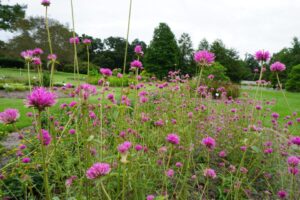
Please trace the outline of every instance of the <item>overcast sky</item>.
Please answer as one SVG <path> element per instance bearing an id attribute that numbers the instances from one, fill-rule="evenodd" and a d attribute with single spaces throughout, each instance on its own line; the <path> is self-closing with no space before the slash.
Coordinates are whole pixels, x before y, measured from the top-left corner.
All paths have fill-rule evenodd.
<path id="1" fill-rule="evenodd" d="M 130 41 L 136 38 L 143 40 L 147 43 L 151 40 L 154 28 L 158 26 L 159 22 L 167 22 L 178 39 L 182 33 L 186 32 L 191 35 L 194 47 L 197 47 L 201 39 L 205 38 L 210 42 L 216 39 L 222 39 L 227 46 L 237 49 L 242 57 L 245 52 L 252 53 L 259 49 L 264 49 L 269 50 L 273 53 L 285 47 L 289 46 L 294 36 L 300 37 L 300 0 L 133 0 L 132 19 L 130 34 Z M 105 38 L 109 36 L 118 36 L 125 37 L 127 24 L 129 0 L 73 0 L 75 11 L 75 30 L 80 34 L 85 33 L 94 37 Z M 49 16 L 58 20 L 65 24 L 71 24 L 70 0 L 51 0 L 51 4 L 49 12 Z M 40 5 L 40 0 L 4 0 L 1 2 L 13 4 L 16 3 L 27 4 L 28 7 L 26 12 L 27 16 L 31 15 L 35 16 L 44 15 L 44 7 Z M 0 31 L 0 39 L 5 40 L 11 37 L 11 34 Z"/>

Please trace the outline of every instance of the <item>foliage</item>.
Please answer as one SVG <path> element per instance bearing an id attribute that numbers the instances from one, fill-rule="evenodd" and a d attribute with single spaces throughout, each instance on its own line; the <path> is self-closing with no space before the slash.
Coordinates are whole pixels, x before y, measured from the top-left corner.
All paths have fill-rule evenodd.
<path id="1" fill-rule="evenodd" d="M 286 83 L 286 90 L 293 92 L 300 92 L 300 64 L 295 66 L 294 66 L 289 74 L 289 77 Z"/>
<path id="2" fill-rule="evenodd" d="M 19 58 L 12 58 L 4 57 L 0 57 L 0 67 L 3 68 L 24 68 L 25 64 L 23 60 Z"/>
<path id="3" fill-rule="evenodd" d="M 168 25 L 164 23 L 160 23 L 159 27 L 154 30 L 154 35 L 145 55 L 145 60 L 144 65 L 147 72 L 155 74 L 160 80 L 165 77 L 170 70 L 174 70 L 179 63 L 179 58 L 180 52 L 174 35 Z"/>
<path id="4" fill-rule="evenodd" d="M 6 5 L 0 2 L 0 29 L 5 30 L 13 31 L 17 29 L 18 27 L 16 26 L 18 22 L 24 18 L 26 6 L 18 4 L 12 5 Z"/>
<path id="5" fill-rule="evenodd" d="M 217 62 L 215 62 L 215 63 L 205 69 L 203 73 L 203 77 L 207 79 L 208 76 L 212 74 L 213 76 L 214 74 L 214 80 L 223 81 L 230 81 L 229 77 L 226 74 L 227 69 L 224 66 Z"/>
<path id="6" fill-rule="evenodd" d="M 180 51 L 179 64 L 180 65 L 175 67 L 175 71 L 179 69 L 180 69 L 182 74 L 188 74 L 192 75 L 195 74 L 196 65 L 195 64 L 193 61 L 193 52 L 194 54 L 193 45 L 191 39 L 191 38 L 188 33 L 183 33 L 179 39 L 178 42 L 179 49 Z"/>

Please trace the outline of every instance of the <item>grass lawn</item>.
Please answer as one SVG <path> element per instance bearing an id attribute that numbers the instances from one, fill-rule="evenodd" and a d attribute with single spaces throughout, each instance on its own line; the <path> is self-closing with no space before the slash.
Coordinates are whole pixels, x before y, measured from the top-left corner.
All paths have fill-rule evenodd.
<path id="1" fill-rule="evenodd" d="M 20 69 L 4 68 L 0 68 L 0 78 L 4 77 L 23 78 L 25 77 L 27 80 L 27 70 L 25 69 Z M 78 83 L 76 82 L 78 81 L 74 80 L 74 74 L 72 73 L 59 72 L 55 72 L 54 75 L 54 82 L 65 83 L 74 83 L 72 84 Z M 32 78 L 36 77 L 36 78 L 38 77 L 38 73 L 37 72 L 32 70 L 30 73 Z M 81 80 L 86 78 L 86 75 L 82 74 L 80 74 L 79 77 Z"/>

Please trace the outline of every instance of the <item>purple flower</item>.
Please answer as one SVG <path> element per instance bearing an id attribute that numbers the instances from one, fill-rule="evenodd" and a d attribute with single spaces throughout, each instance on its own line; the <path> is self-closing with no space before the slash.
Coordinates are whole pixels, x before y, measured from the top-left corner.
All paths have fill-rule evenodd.
<path id="1" fill-rule="evenodd" d="M 205 177 L 206 177 L 214 179 L 216 178 L 216 174 L 214 170 L 209 168 L 205 169 L 203 173 Z"/>
<path id="2" fill-rule="evenodd" d="M 209 149 L 214 149 L 216 145 L 216 143 L 214 139 L 210 137 L 207 137 L 202 140 L 202 144 L 208 148 Z"/>
<path id="3" fill-rule="evenodd" d="M 107 77 L 112 76 L 112 71 L 108 68 L 101 68 L 100 71 L 101 74 Z"/>
<path id="4" fill-rule="evenodd" d="M 70 44 L 79 44 L 80 42 L 80 41 L 79 37 L 71 37 L 69 40 Z"/>
<path id="5" fill-rule="evenodd" d="M 56 61 L 57 57 L 57 55 L 55 54 L 49 54 L 47 57 L 48 60 L 52 61 Z"/>
<path id="6" fill-rule="evenodd" d="M 176 162 L 175 166 L 179 168 L 180 168 L 184 165 L 180 162 Z"/>
<path id="7" fill-rule="evenodd" d="M 44 146 L 48 146 L 51 142 L 52 139 L 51 136 L 47 130 L 42 129 L 41 131 L 42 141 L 41 141 Z M 40 138 L 40 134 L 38 134 L 37 137 L 40 141 L 41 140 Z"/>
<path id="8" fill-rule="evenodd" d="M 89 45 L 93 42 L 92 41 L 91 39 L 84 39 L 83 42 L 83 44 L 88 45 Z"/>
<path id="9" fill-rule="evenodd" d="M 96 163 L 86 171 L 86 177 L 89 179 L 94 179 L 99 178 L 108 174 L 111 170 L 110 165 L 107 163 Z"/>
<path id="10" fill-rule="evenodd" d="M 131 147 L 132 146 L 131 142 L 127 141 L 125 141 L 125 142 L 119 145 L 118 146 L 118 151 L 122 154 L 128 153 L 127 152 Z"/>
<path id="11" fill-rule="evenodd" d="M 33 51 L 33 55 L 40 55 L 44 53 L 42 49 L 40 48 L 35 48 Z"/>
<path id="12" fill-rule="evenodd" d="M 69 131 L 69 135 L 70 134 L 72 135 L 76 133 L 76 130 L 74 129 L 70 129 Z"/>
<path id="13" fill-rule="evenodd" d="M 294 136 L 296 137 L 292 137 L 291 140 L 292 143 L 297 145 L 300 146 L 300 137 L 298 136 Z"/>
<path id="14" fill-rule="evenodd" d="M 66 187 L 70 187 L 72 185 L 73 181 L 77 179 L 79 177 L 75 176 L 71 176 L 71 177 L 67 179 L 65 183 Z"/>
<path id="15" fill-rule="evenodd" d="M 288 167 L 288 172 L 293 175 L 297 175 L 299 172 L 298 168 L 294 167 Z"/>
<path id="16" fill-rule="evenodd" d="M 25 103 L 27 107 L 34 107 L 40 111 L 44 110 L 46 107 L 50 107 L 56 104 L 56 95 L 53 93 L 48 91 L 44 88 L 42 87 L 38 87 L 33 90 L 31 94 L 27 96 L 27 100 L 25 100 Z"/>
<path id="17" fill-rule="evenodd" d="M 300 161 L 298 157 L 294 156 L 289 156 L 287 160 L 289 166 L 295 167 L 299 165 Z"/>
<path id="18" fill-rule="evenodd" d="M 32 63 L 35 65 L 41 65 L 42 63 L 41 59 L 38 57 L 33 57 L 32 59 Z"/>
<path id="19" fill-rule="evenodd" d="M 17 109 L 13 109 L 9 108 L 4 111 L 0 113 L 0 123 L 6 124 L 10 124 L 14 123 L 19 119 L 20 115 L 18 110 Z"/>
<path id="20" fill-rule="evenodd" d="M 50 0 L 42 0 L 41 4 L 44 6 L 46 6 L 46 7 L 50 5 Z"/>
<path id="21" fill-rule="evenodd" d="M 194 60 L 201 65 L 205 66 L 209 66 L 210 65 L 214 62 L 215 58 L 215 57 L 214 53 L 208 52 L 210 51 L 202 50 L 204 51 L 199 51 L 194 54 Z"/>
<path id="22" fill-rule="evenodd" d="M 131 68 L 135 68 L 142 69 L 143 68 L 142 64 L 139 60 L 136 60 L 132 61 L 130 65 L 131 65 Z"/>
<path id="23" fill-rule="evenodd" d="M 153 195 L 147 195 L 146 200 L 154 200 L 155 198 L 155 196 Z"/>
<path id="24" fill-rule="evenodd" d="M 141 151 L 143 148 L 143 146 L 139 144 L 138 143 L 135 147 L 136 152 L 137 151 Z"/>
<path id="25" fill-rule="evenodd" d="M 268 51 L 260 50 L 255 53 L 255 57 L 257 61 L 263 61 L 265 62 L 269 60 L 270 58 L 270 53 Z"/>
<path id="26" fill-rule="evenodd" d="M 28 163 L 32 160 L 28 157 L 26 157 L 22 159 L 22 162 L 24 163 Z"/>
<path id="27" fill-rule="evenodd" d="M 274 112 L 274 113 L 271 114 L 271 115 L 274 119 L 278 119 L 279 118 L 279 114 Z"/>
<path id="28" fill-rule="evenodd" d="M 207 78 L 211 80 L 213 80 L 215 76 L 212 74 L 210 74 L 210 76 L 209 74 Z"/>
<path id="29" fill-rule="evenodd" d="M 173 134 L 168 134 L 166 138 L 167 142 L 171 143 L 172 144 L 178 145 L 180 141 L 180 137 L 178 135 L 171 133 Z"/>
<path id="30" fill-rule="evenodd" d="M 281 72 L 285 70 L 286 68 L 286 67 L 283 63 L 279 62 L 277 62 L 273 63 L 270 67 L 270 70 L 273 72 Z"/>
<path id="31" fill-rule="evenodd" d="M 284 190 L 280 190 L 279 192 L 278 190 L 277 196 L 281 199 L 285 199 L 287 196 L 287 192 Z"/>
<path id="32" fill-rule="evenodd" d="M 137 55 L 138 54 L 143 55 L 142 46 L 140 45 L 136 45 L 134 51 Z"/>
<path id="33" fill-rule="evenodd" d="M 22 51 L 21 54 L 21 58 L 22 56 L 25 60 L 26 61 L 28 62 L 31 61 L 32 57 L 33 57 L 34 51 L 32 50 L 25 50 L 27 51 Z"/>
<path id="34" fill-rule="evenodd" d="M 166 175 L 170 178 L 172 178 L 173 177 L 175 173 L 173 169 L 169 169 L 166 171 Z"/>

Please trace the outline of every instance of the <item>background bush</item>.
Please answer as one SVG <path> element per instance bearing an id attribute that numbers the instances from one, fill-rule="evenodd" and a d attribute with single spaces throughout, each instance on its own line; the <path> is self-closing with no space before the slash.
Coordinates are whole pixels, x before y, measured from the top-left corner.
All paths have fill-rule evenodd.
<path id="1" fill-rule="evenodd" d="M 23 60 L 22 59 L 14 58 L 0 57 L 0 67 L 3 68 L 24 68 L 25 64 Z"/>
<path id="2" fill-rule="evenodd" d="M 286 90 L 293 92 L 300 92 L 300 64 L 295 66 L 292 69 L 291 73 L 289 74 L 289 78 L 286 84 Z"/>

